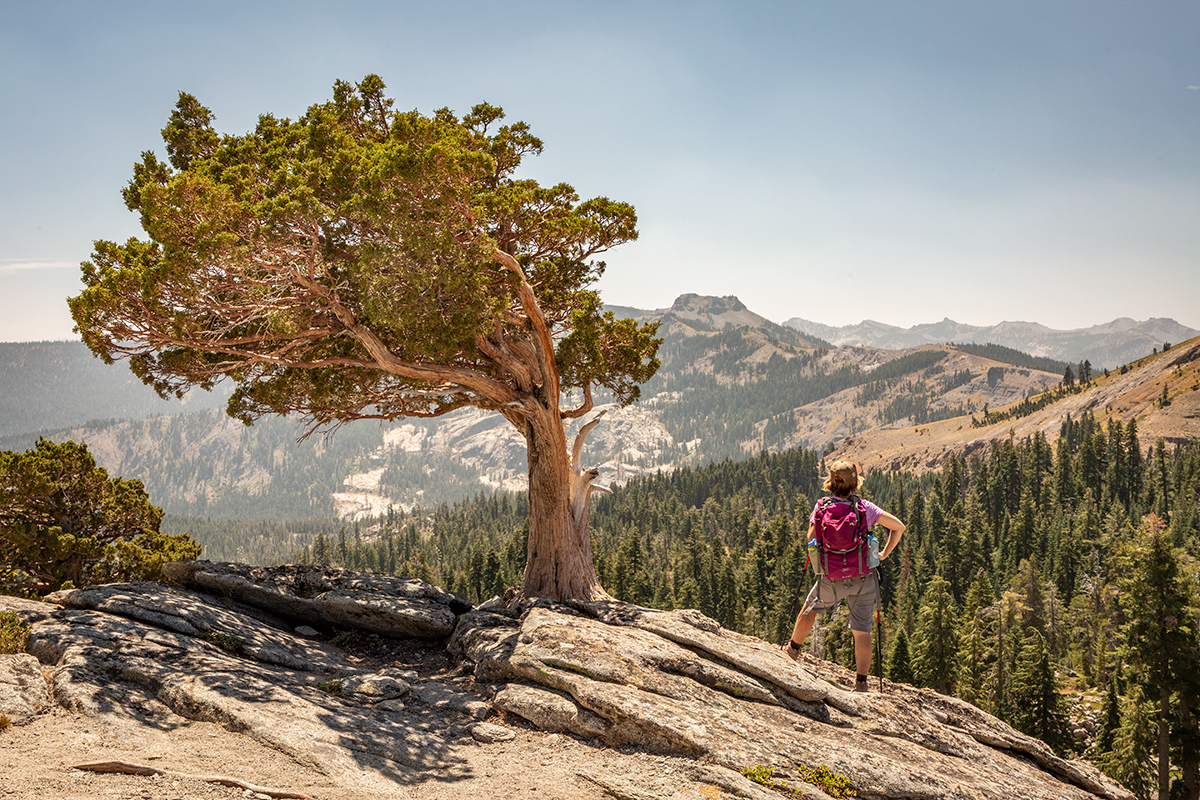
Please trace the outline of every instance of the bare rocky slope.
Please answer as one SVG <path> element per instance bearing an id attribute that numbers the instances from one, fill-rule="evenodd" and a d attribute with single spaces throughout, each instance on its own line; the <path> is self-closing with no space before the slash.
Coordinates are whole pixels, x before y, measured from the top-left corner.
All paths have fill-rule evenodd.
<path id="1" fill-rule="evenodd" d="M 904 469 L 920 472 L 940 466 L 950 454 L 963 455 L 984 448 L 993 440 L 1011 437 L 1022 439 L 1041 433 L 1053 444 L 1067 416 L 1076 419 L 1089 412 L 1105 427 L 1111 419 L 1124 425 L 1135 419 L 1142 448 L 1152 447 L 1160 439 L 1171 444 L 1200 439 L 1200 337 L 1134 362 L 1125 369 L 1098 376 L 1090 385 L 1028 414 L 975 425 L 970 417 L 950 419 L 923 425 L 864 431 L 846 440 L 832 455 L 851 459 L 869 468 Z M 1003 414 L 1009 407 L 993 405 L 990 410 Z"/>
<path id="2" fill-rule="evenodd" d="M 249 568 L 241 565 L 189 562 L 167 565 L 175 584 L 125 584 L 57 592 L 42 602 L 0 597 L 0 609 L 13 610 L 32 625 L 27 655 L 0 657 L 0 708 L 21 726 L 0 735 L 0 791 L 17 798 L 124 796 L 152 798 L 261 796 L 330 798 L 441 797 L 677 798 L 778 797 L 741 776 L 741 769 L 762 765 L 817 800 L 829 795 L 800 780 L 800 767 L 825 766 L 844 775 L 862 798 L 1128 799 L 1132 796 L 1085 762 L 1062 760 L 1044 745 L 961 701 L 901 684 L 868 694 L 851 693 L 846 671 L 811 657 L 792 663 L 773 645 L 723 629 L 695 611 L 661 612 L 618 603 L 556 604 L 539 601 L 508 610 L 496 600 L 478 607 L 421 582 L 314 567 Z M 142 777 L 95 772 L 139 768 Z M 43 734 L 56 750 L 37 746 Z"/>

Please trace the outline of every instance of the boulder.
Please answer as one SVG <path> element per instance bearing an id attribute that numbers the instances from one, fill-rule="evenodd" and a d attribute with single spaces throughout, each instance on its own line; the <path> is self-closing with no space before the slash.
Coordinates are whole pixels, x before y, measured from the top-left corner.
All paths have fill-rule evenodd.
<path id="1" fill-rule="evenodd" d="M 481 723 L 470 726 L 469 731 L 472 737 L 477 741 L 483 744 L 490 744 L 515 740 L 516 734 L 511 730 L 503 726 L 490 723 Z"/>
<path id="2" fill-rule="evenodd" d="M 393 638 L 441 638 L 451 635 L 458 616 L 472 607 L 470 601 L 419 580 L 385 575 L 356 573 L 337 568 L 312 565 L 288 565 L 276 567 L 254 567 L 242 564 L 189 561 L 164 564 L 163 573 L 171 580 L 185 587 L 200 590 L 263 610 L 280 618 L 305 623 L 317 628 L 350 628 Z"/>
<path id="3" fill-rule="evenodd" d="M 6 716 L 13 725 L 24 725 L 33 720 L 36 715 L 50 708 L 50 698 L 47 684 L 42 674 L 40 662 L 32 655 L 22 653 L 0 655 L 0 715 Z"/>

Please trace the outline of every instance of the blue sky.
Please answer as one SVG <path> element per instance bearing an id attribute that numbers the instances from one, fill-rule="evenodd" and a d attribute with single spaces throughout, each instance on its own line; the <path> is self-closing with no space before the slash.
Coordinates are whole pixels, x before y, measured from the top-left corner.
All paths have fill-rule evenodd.
<path id="1" fill-rule="evenodd" d="M 0 2 L 0 341 L 74 338 L 63 298 L 79 291 L 78 268 L 96 238 L 122 240 L 141 231 L 119 197 L 140 151 L 161 148 L 160 132 L 181 89 L 194 94 L 215 113 L 218 130 L 244 133 L 262 112 L 293 117 L 330 96 L 333 81 L 380 73 L 400 108 L 465 110 L 485 100 L 528 122 L 547 145 L 526 174 L 635 204 L 642 238 L 611 252 L 600 292 L 611 303 L 648 308 L 666 307 L 682 292 L 739 296 L 751 309 L 777 322 L 795 316 L 838 326 L 871 319 L 905 327 L 946 317 L 978 325 L 1025 319 L 1058 328 L 1083 327 L 1121 317 L 1169 317 L 1200 329 L 1200 5 L 1195 2 L 692 2 L 302 2 Z"/>

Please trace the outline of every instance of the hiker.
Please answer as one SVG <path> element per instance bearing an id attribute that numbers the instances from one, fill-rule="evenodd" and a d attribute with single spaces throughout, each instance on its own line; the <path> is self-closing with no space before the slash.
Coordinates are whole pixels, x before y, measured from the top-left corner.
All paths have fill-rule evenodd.
<path id="1" fill-rule="evenodd" d="M 887 558 L 897 546 L 906 526 L 893 515 L 854 494 L 860 483 L 860 470 L 854 463 L 838 460 L 831 465 L 822 487 L 832 495 L 817 501 L 810 519 L 808 537 L 810 553 L 818 579 L 810 591 L 796 620 L 791 640 L 781 648 L 793 660 L 799 660 L 800 649 L 814 624 L 818 613 L 831 609 L 843 598 L 848 602 L 849 626 L 853 634 L 857 675 L 854 692 L 866 692 L 872 652 L 872 613 L 879 599 L 878 577 L 873 569 L 868 534 L 871 527 L 879 523 L 889 530 L 888 541 L 878 556 L 879 561 Z"/>

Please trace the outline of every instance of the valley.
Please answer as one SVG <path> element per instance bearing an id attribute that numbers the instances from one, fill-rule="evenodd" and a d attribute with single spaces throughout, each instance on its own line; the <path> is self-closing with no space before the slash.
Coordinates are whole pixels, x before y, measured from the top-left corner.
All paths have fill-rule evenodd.
<path id="1" fill-rule="evenodd" d="M 625 409 L 600 396 L 595 410 L 606 415 L 589 439 L 584 459 L 601 470 L 601 483 L 621 485 L 632 477 L 800 447 L 858 460 L 868 467 L 920 471 L 936 468 L 949 453 L 967 453 L 997 438 L 1041 432 L 1052 439 L 1063 418 L 1090 410 L 1139 420 L 1144 442 L 1185 440 L 1198 435 L 1195 342 L 1135 360 L 1127 369 L 1098 372 L 1088 386 L 1028 415 L 981 425 L 980 420 L 1060 386 L 1064 362 L 1027 359 L 1003 346 L 985 350 L 993 359 L 946 343 L 928 343 L 896 349 L 850 344 L 836 346 L 817 335 L 848 334 L 811 325 L 808 332 L 766 320 L 733 298 L 687 294 L 666 310 L 612 309 L 640 321 L 659 320 L 661 370 L 642 387 L 642 399 Z M 0 449 L 25 450 L 42 437 L 83 441 L 109 473 L 143 480 L 153 501 L 173 516 L 253 520 L 360 519 L 433 506 L 490 491 L 523 491 L 526 471 L 524 439 L 499 416 L 471 408 L 436 420 L 402 419 L 389 423 L 359 422 L 299 441 L 303 431 L 297 421 L 267 416 L 248 428 L 221 412 L 227 393 L 193 391 L 182 401 L 162 401 L 119 365 L 104 366 L 77 343 L 4 344 L 6 404 Z M 1103 327 L 1111 351 L 1145 344 L 1146 329 L 1117 322 Z M 1188 330 L 1151 319 L 1151 332 Z M 927 326 L 922 335 L 964 332 Z M 1173 400 L 1161 406 L 1163 386 Z"/>

